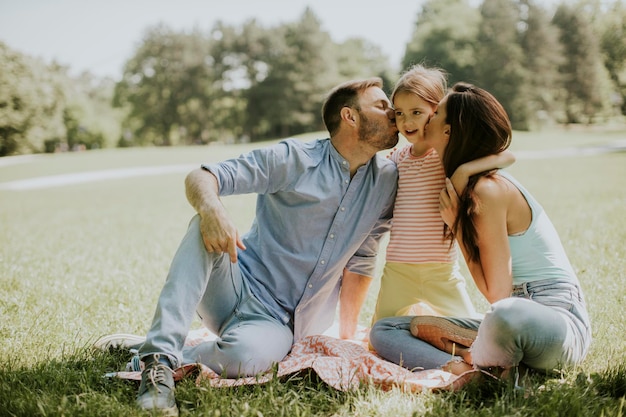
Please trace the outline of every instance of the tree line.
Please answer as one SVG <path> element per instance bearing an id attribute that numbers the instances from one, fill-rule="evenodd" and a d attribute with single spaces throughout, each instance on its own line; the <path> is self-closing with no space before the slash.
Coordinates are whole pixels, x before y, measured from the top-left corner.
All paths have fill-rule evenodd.
<path id="1" fill-rule="evenodd" d="M 401 72 L 417 62 L 447 70 L 450 84 L 460 80 L 471 82 L 489 90 L 504 104 L 516 130 L 536 130 L 549 123 L 601 123 L 626 115 L 626 6 L 620 1 L 589 0 L 564 1 L 549 10 L 531 0 L 484 0 L 478 7 L 465 0 L 427 0 L 417 15 L 400 69 L 392 68 L 381 47 L 358 37 L 339 43 L 333 41 L 311 9 L 306 9 L 298 20 L 266 28 L 253 19 L 237 27 L 218 22 L 209 30 L 177 31 L 163 24 L 148 28 L 133 55 L 126 61 L 121 80 L 99 79 L 87 73 L 75 78 L 61 64 L 47 64 L 17 52 L 0 42 L 0 155 L 123 146 L 207 144 L 216 141 L 229 143 L 262 140 L 324 129 L 319 112 L 326 92 L 335 84 L 352 78 L 380 76 L 389 90 Z"/>

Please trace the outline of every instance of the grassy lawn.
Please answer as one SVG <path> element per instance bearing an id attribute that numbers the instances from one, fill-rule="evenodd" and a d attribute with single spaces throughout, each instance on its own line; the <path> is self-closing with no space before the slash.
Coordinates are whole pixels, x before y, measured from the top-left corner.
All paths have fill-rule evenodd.
<path id="1" fill-rule="evenodd" d="M 193 213 L 184 196 L 183 181 L 186 170 L 201 163 L 222 160 L 263 144 L 245 145 L 107 150 L 0 160 L 0 366 L 0 415 L 17 416 L 122 416 L 145 415 L 133 407 L 137 387 L 131 382 L 103 378 L 104 373 L 121 369 L 129 357 L 119 352 L 111 354 L 95 353 L 88 346 L 101 335 L 120 332 L 142 334 L 146 332 L 171 259 Z M 212 388 L 189 379 L 178 384 L 177 395 L 182 415 L 233 416 L 412 416 L 505 416 L 623 416 L 626 412 L 626 288 L 626 151 L 600 155 L 546 159 L 520 159 L 509 169 L 539 199 L 554 222 L 585 291 L 594 329 L 591 353 L 580 368 L 566 372 L 559 378 L 534 377 L 525 383 L 525 393 L 506 385 L 493 383 L 444 394 L 406 394 L 397 390 L 385 392 L 366 386 L 354 392 L 338 392 L 318 380 L 314 374 L 306 373 L 260 386 Z M 43 176 L 161 165 L 181 165 L 180 172 L 21 190 L 3 189 L 1 184 Z M 626 131 L 576 131 L 515 134 L 512 150 L 522 152 L 568 147 L 599 146 L 626 139 Z M 241 231 L 248 229 L 254 212 L 254 196 L 225 197 L 224 201 Z M 375 281 L 361 319 L 367 325 L 379 284 Z M 487 304 L 470 284 L 476 305 L 483 310 Z"/>

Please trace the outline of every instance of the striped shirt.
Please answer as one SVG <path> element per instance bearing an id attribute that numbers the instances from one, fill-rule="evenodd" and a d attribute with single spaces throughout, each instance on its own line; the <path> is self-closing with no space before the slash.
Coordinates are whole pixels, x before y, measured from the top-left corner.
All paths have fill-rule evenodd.
<path id="1" fill-rule="evenodd" d="M 399 175 L 398 190 L 395 203 L 390 240 L 387 248 L 386 261 L 417 264 L 439 262 L 448 263 L 455 262 L 457 258 L 456 246 L 450 247 L 450 242 L 443 239 L 443 231 L 444 223 L 439 212 L 439 196 L 441 191 L 445 186 L 445 173 L 440 158 L 433 148 L 420 157 L 416 157 L 411 154 L 411 144 L 391 154 L 390 159 L 396 163 Z"/>

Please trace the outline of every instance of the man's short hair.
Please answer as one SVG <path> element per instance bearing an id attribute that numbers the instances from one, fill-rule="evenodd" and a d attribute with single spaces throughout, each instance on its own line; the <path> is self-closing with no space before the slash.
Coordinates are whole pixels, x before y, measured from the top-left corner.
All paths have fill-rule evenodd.
<path id="1" fill-rule="evenodd" d="M 379 76 L 366 79 L 348 81 L 337 86 L 330 91 L 324 103 L 322 110 L 322 115 L 324 123 L 331 136 L 338 130 L 341 122 L 340 112 L 343 107 L 351 107 L 360 110 L 359 97 L 361 93 L 371 87 L 377 87 L 382 89 L 383 81 Z"/>

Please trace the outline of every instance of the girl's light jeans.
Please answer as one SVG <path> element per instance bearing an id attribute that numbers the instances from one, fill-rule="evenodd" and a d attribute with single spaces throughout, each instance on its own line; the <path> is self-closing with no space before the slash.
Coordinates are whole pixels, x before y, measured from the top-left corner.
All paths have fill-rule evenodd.
<path id="1" fill-rule="evenodd" d="M 480 367 L 498 366 L 508 368 L 523 364 L 533 369 L 548 370 L 578 364 L 584 359 L 591 341 L 591 329 L 583 295 L 578 284 L 567 280 L 550 279 L 530 282 L 514 286 L 511 296 L 493 304 L 483 320 L 445 317 L 450 321 L 460 326 L 478 330 L 478 335 L 471 348 L 474 365 Z M 411 316 L 385 318 L 377 322 L 370 332 L 370 343 L 380 356 L 410 369 L 431 369 L 440 368 L 452 359 L 458 359 L 412 336 L 409 331 Z"/>
<path id="2" fill-rule="evenodd" d="M 189 363 L 202 363 L 225 377 L 251 376 L 269 369 L 287 355 L 293 343 L 293 334 L 291 328 L 275 319 L 251 293 L 237 263 L 231 263 L 228 255 L 206 252 L 199 228 L 199 216 L 196 215 L 191 221 L 188 229 L 171 264 L 168 276 L 158 300 L 156 311 L 146 341 L 139 350 L 140 358 L 156 353 L 167 355 L 174 368 Z M 218 335 L 218 339 L 191 347 L 183 345 L 196 312 L 207 328 Z"/>

